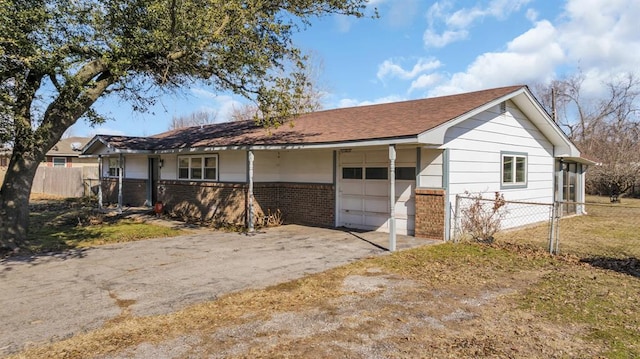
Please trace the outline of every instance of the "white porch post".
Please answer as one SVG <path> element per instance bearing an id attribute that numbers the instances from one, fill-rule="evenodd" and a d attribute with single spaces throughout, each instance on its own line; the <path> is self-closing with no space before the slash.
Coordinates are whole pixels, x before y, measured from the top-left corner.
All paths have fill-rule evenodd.
<path id="1" fill-rule="evenodd" d="M 122 152 L 119 156 L 118 171 L 118 212 L 121 213 L 122 211 L 122 200 L 123 174 L 123 155 Z"/>
<path id="2" fill-rule="evenodd" d="M 395 197 L 395 170 L 396 150 L 395 145 L 389 145 L 389 149 L 390 171 L 389 175 L 390 177 L 390 207 L 389 230 L 389 251 L 396 251 L 396 230 L 395 207 L 396 202 Z"/>
<path id="3" fill-rule="evenodd" d="M 103 170 L 102 157 L 100 154 L 98 157 L 98 201 L 99 209 L 103 209 L 102 186 Z"/>
<path id="4" fill-rule="evenodd" d="M 250 233 L 254 232 L 254 219 L 253 196 L 253 189 L 254 155 L 252 151 L 253 150 L 249 150 L 247 154 L 248 166 L 248 185 L 247 198 L 247 218 L 248 232 Z"/>

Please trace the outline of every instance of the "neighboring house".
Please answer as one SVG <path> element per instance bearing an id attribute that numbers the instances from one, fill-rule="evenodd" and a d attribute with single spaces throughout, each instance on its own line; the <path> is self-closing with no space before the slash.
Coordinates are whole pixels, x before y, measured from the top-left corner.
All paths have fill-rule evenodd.
<path id="1" fill-rule="evenodd" d="M 62 139 L 53 146 L 46 154 L 45 162 L 42 165 L 49 167 L 72 167 L 97 166 L 96 158 L 80 158 L 82 148 L 92 139 L 89 137 L 67 137 L 69 138 Z"/>
<path id="2" fill-rule="evenodd" d="M 320 226 L 389 231 L 390 223 L 394 223 L 398 233 L 430 238 L 446 238 L 455 196 L 466 191 L 487 193 L 488 198 L 497 190 L 508 200 L 552 203 L 555 199 L 582 201 L 584 197 L 584 172 L 590 161 L 582 159 L 579 151 L 543 109 L 526 86 L 513 86 L 443 97 L 323 111 L 302 115 L 276 129 L 265 129 L 250 122 L 231 122 L 179 129 L 148 137 L 96 136 L 85 147 L 82 153 L 102 158 L 102 193 L 106 200 L 133 205 L 151 204 L 162 201 L 166 209 L 181 215 L 228 222 L 246 223 L 250 201 L 258 214 L 280 209 L 286 222 Z"/>

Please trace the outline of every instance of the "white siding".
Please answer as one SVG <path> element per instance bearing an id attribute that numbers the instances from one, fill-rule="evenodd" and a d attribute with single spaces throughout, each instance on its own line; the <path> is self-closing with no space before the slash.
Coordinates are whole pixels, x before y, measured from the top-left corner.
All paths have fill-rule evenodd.
<path id="1" fill-rule="evenodd" d="M 276 151 L 254 151 L 254 182 L 276 182 L 280 181 L 280 174 L 279 153 Z"/>
<path id="2" fill-rule="evenodd" d="M 333 150 L 298 150 L 296 151 L 254 151 L 254 182 L 292 182 L 315 183 L 333 183 Z M 247 179 L 247 152 L 243 150 L 217 151 L 218 159 L 219 182 L 237 182 L 244 183 Z M 160 172 L 160 178 L 164 180 L 177 180 L 177 154 L 170 155 L 162 155 L 163 165 Z M 191 155 L 203 155 L 194 153 Z"/>
<path id="3" fill-rule="evenodd" d="M 279 151 L 280 177 L 280 181 L 287 182 L 320 183 L 333 183 L 333 151 L 329 150 L 319 151 L 310 150 L 306 151 L 302 150 L 296 151 Z"/>
<path id="4" fill-rule="evenodd" d="M 553 175 L 554 171 L 553 146 L 540 132 L 512 103 L 508 101 L 506 113 L 501 114 L 497 106 L 451 128 L 446 133 L 444 147 L 449 148 L 449 187 L 450 199 L 453 203 L 456 194 L 461 194 L 466 191 L 488 193 L 489 198 L 496 191 L 503 193 L 506 200 L 552 203 L 553 197 Z M 511 189 L 501 188 L 501 154 L 503 152 L 527 153 L 527 188 L 515 188 Z"/>
<path id="5" fill-rule="evenodd" d="M 443 152 L 439 150 L 421 149 L 421 159 L 419 177 L 419 187 L 434 188 L 442 188 L 443 186 L 442 180 L 443 170 Z"/>
<path id="6" fill-rule="evenodd" d="M 137 156 L 129 155 L 124 157 L 124 178 L 139 179 L 148 179 L 148 158 L 146 155 L 142 156 Z M 106 178 L 109 177 L 109 158 L 119 158 L 118 154 L 111 157 L 102 157 L 102 176 Z"/>
<path id="7" fill-rule="evenodd" d="M 177 180 L 177 155 L 162 155 L 161 160 L 163 161 L 163 165 L 160 169 L 159 178 L 163 180 Z"/>
<path id="8" fill-rule="evenodd" d="M 145 156 L 129 156 L 125 157 L 125 161 L 124 168 L 125 166 L 124 174 L 125 178 L 140 179 L 148 179 L 148 158 L 145 154 Z"/>
<path id="9" fill-rule="evenodd" d="M 218 169 L 219 173 L 219 180 L 222 182 L 245 182 L 247 177 L 247 152 L 243 151 L 223 151 L 219 153 L 219 165 Z"/>

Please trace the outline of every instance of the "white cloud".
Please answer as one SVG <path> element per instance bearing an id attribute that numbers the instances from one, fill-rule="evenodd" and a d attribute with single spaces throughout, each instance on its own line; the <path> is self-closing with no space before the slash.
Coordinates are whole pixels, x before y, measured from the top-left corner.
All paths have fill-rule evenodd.
<path id="1" fill-rule="evenodd" d="M 507 85 L 522 84 L 549 79 L 553 76 L 555 68 L 565 60 L 565 55 L 561 46 L 556 40 L 557 32 L 553 25 L 547 21 L 539 21 L 533 28 L 511 41 L 504 52 L 491 52 L 480 55 L 467 67 L 466 71 L 453 74 L 448 81 L 442 83 L 430 91 L 428 95 L 441 95 Z"/>
<path id="2" fill-rule="evenodd" d="M 415 78 L 425 72 L 431 71 L 438 68 L 442 65 L 439 61 L 433 58 L 419 58 L 411 70 L 406 70 L 400 65 L 390 59 L 386 60 L 381 64 L 378 67 L 377 77 L 382 80 L 387 77 L 395 77 L 406 80 Z"/>
<path id="3" fill-rule="evenodd" d="M 565 11 L 554 24 L 547 20 L 541 20 L 534 23 L 533 27 L 508 43 L 504 51 L 498 52 L 488 52 L 480 55 L 462 72 L 454 73 L 429 91 L 429 95 L 441 95 L 506 85 L 545 82 L 557 77 L 556 71 L 560 69 L 572 71 L 581 70 L 585 78 L 583 89 L 586 95 L 602 88 L 602 83 L 628 72 L 638 73 L 640 66 L 640 38 L 637 34 L 637 20 L 640 16 L 640 3 L 636 0 L 567 0 Z M 540 15 L 534 10 L 529 10 L 527 17 L 533 20 Z M 413 83 L 409 89 L 417 88 Z"/>
<path id="4" fill-rule="evenodd" d="M 498 19 L 505 19 L 513 13 L 519 11 L 524 5 L 528 4 L 531 0 L 492 0 L 488 4 L 480 5 L 470 8 L 462 8 L 450 14 L 450 10 L 453 6 L 451 1 L 436 2 L 428 9 L 427 16 L 429 26 L 425 31 L 423 37 L 425 47 L 443 47 L 451 43 L 466 39 L 469 34 L 469 30 L 474 23 L 487 17 L 492 17 Z M 445 24 L 444 29 L 437 29 L 439 23 Z"/>
<path id="5" fill-rule="evenodd" d="M 423 39 L 425 46 L 440 48 L 444 47 L 449 44 L 455 42 L 468 38 L 468 32 L 465 30 L 454 31 L 448 30 L 440 34 L 431 29 L 427 29 L 423 35 Z"/>
<path id="6" fill-rule="evenodd" d="M 354 99 L 347 98 L 339 100 L 336 107 L 338 108 L 353 107 L 370 105 L 377 104 L 397 102 L 406 100 L 407 99 L 396 95 L 391 95 L 385 97 L 379 98 L 372 101 L 361 101 Z"/>
<path id="7" fill-rule="evenodd" d="M 436 73 L 437 74 L 425 74 L 421 75 L 411 83 L 411 85 L 408 91 L 410 93 L 415 90 L 419 90 L 423 89 L 428 88 L 439 82 L 441 79 L 441 75 Z"/>
<path id="8" fill-rule="evenodd" d="M 640 3 L 636 0 L 619 0 L 615 1 L 597 0 L 568 0 L 564 15 L 567 20 L 559 25 L 560 40 L 566 48 L 570 61 L 575 64 L 579 63 L 584 70 L 596 69 L 600 72 L 607 73 L 625 71 L 637 71 L 640 67 L 640 36 L 638 36 L 638 18 L 640 18 Z"/>

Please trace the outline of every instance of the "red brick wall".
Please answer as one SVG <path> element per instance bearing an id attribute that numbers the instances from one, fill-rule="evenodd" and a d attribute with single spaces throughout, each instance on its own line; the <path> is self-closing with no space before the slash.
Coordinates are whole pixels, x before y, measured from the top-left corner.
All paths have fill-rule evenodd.
<path id="1" fill-rule="evenodd" d="M 209 182 L 171 181 L 159 181 L 158 200 L 162 201 L 165 209 L 178 217 L 190 218 L 218 222 L 244 225 L 245 221 L 246 195 L 245 185 L 241 184 Z"/>
<path id="2" fill-rule="evenodd" d="M 291 223 L 331 227 L 335 227 L 335 187 L 331 184 L 315 184 L 293 183 L 278 183 L 278 198 L 277 207 L 283 212 L 285 223 Z"/>
<path id="3" fill-rule="evenodd" d="M 242 183 L 189 182 L 184 181 L 159 181 L 161 188 L 158 192 L 158 199 L 163 202 L 165 209 L 185 218 L 193 218 L 237 224 L 245 224 L 246 218 L 247 185 Z M 335 193 L 334 185 L 328 184 L 317 184 L 283 183 L 254 183 L 254 207 L 256 215 L 260 215 L 280 209 L 285 223 L 291 223 L 332 227 L 334 223 Z"/>
<path id="4" fill-rule="evenodd" d="M 445 230 L 445 189 L 429 189 L 417 188 L 415 202 L 416 206 L 415 227 L 415 236 L 417 237 L 444 240 Z"/>
<path id="5" fill-rule="evenodd" d="M 122 193 L 123 205 L 128 206 L 144 206 L 147 199 L 147 180 L 143 179 L 129 179 L 123 178 Z M 117 204 L 118 200 L 118 178 L 102 178 L 102 184 L 103 200 L 104 202 Z"/>

